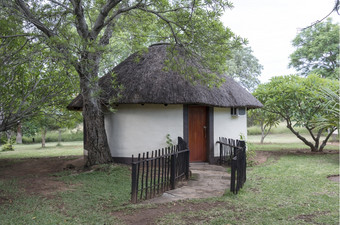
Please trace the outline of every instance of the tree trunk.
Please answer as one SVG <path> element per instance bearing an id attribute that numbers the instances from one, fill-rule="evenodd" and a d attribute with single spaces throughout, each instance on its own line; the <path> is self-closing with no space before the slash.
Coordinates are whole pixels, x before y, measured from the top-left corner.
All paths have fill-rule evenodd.
<path id="1" fill-rule="evenodd" d="M 84 140 L 84 148 L 88 151 L 87 166 L 98 164 L 103 164 L 112 162 L 112 158 L 108 144 L 107 139 L 104 123 L 104 113 L 99 109 L 90 105 L 90 101 L 84 100 L 83 115 L 86 129 L 84 131 L 86 140 Z"/>
<path id="2" fill-rule="evenodd" d="M 18 144 L 22 144 L 22 129 L 21 122 L 18 122 L 17 127 L 16 142 Z"/>
<path id="3" fill-rule="evenodd" d="M 321 150 L 319 151 L 323 151 L 324 147 L 326 146 L 327 142 L 332 135 L 336 129 L 337 128 L 333 128 L 329 130 L 328 134 L 325 139 L 322 143 L 319 149 Z"/>
<path id="4" fill-rule="evenodd" d="M 42 141 L 41 139 L 42 143 L 42 148 L 45 148 L 45 145 L 46 141 L 45 143 L 46 133 L 47 133 L 46 128 L 42 128 L 41 135 L 42 133 Z"/>
<path id="5" fill-rule="evenodd" d="M 262 134 L 260 144 L 263 144 L 264 142 L 265 136 L 263 135 Z"/>
<path id="6" fill-rule="evenodd" d="M 287 123 L 287 127 L 292 133 L 296 135 L 296 137 L 300 139 L 302 141 L 308 146 L 310 147 L 312 153 L 313 152 L 320 152 L 322 151 L 324 146 L 320 147 L 319 148 L 320 137 L 321 139 L 322 130 L 319 130 L 317 136 L 312 135 L 312 130 L 311 130 L 306 127 L 307 131 L 308 130 L 314 141 L 314 145 L 313 143 L 309 141 L 301 135 L 296 131 L 294 129 L 288 121 L 286 121 Z M 328 138 L 325 141 L 327 142 Z M 324 144 L 325 146 L 326 144 L 326 143 Z"/>
<path id="7" fill-rule="evenodd" d="M 12 131 L 11 130 L 7 130 L 6 132 L 7 140 L 9 143 L 11 141 L 12 133 Z"/>
<path id="8" fill-rule="evenodd" d="M 78 71 L 77 71 L 80 77 L 80 81 L 81 91 L 83 99 L 83 111 L 84 127 L 87 129 L 84 129 L 84 148 L 88 153 L 86 164 L 88 166 L 99 164 L 112 163 L 112 158 L 107 139 L 104 122 L 104 108 L 100 99 L 99 92 L 100 94 L 101 89 L 98 83 L 98 72 L 99 62 L 100 56 L 95 54 L 87 54 L 89 55 L 84 55 L 83 64 L 79 65 Z M 83 73 L 85 70 L 86 74 Z M 87 67 L 90 65 L 90 68 Z"/>

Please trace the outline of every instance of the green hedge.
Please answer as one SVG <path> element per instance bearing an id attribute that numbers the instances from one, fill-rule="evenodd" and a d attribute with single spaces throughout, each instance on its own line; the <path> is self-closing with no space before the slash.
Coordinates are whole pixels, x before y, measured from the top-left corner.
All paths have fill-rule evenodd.
<path id="1" fill-rule="evenodd" d="M 285 123 L 280 123 L 277 127 L 273 127 L 270 132 L 270 134 L 282 134 L 291 133 L 291 131 L 286 127 Z M 260 126 L 250 126 L 252 127 L 248 127 L 247 130 L 248 135 L 261 135 L 261 130 Z M 296 128 L 296 130 L 301 134 L 308 134 L 308 132 L 305 128 L 301 127 Z"/>
<path id="2" fill-rule="evenodd" d="M 61 135 L 61 140 L 62 142 L 79 141 L 83 141 L 83 132 L 81 131 L 74 132 L 70 131 L 63 131 Z M 47 132 L 45 141 L 48 142 L 57 142 L 59 136 L 58 131 L 49 131 L 51 132 Z M 32 143 L 40 143 L 41 141 L 41 134 L 39 134 L 32 137 L 27 137 L 23 136 L 23 143 L 27 144 Z M 34 138 L 34 142 L 33 140 Z"/>

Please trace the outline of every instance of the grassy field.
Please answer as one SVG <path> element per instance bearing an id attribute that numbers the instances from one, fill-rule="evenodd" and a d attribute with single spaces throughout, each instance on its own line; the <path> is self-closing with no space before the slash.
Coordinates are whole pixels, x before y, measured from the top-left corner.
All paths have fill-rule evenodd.
<path id="1" fill-rule="evenodd" d="M 274 128 L 270 134 L 264 139 L 264 144 L 259 144 L 261 139 L 261 135 L 257 134 L 249 135 L 248 133 L 247 141 L 252 144 L 252 147 L 256 150 L 260 150 L 273 151 L 282 150 L 297 149 L 295 150 L 309 149 L 309 147 L 305 144 L 293 134 L 281 123 L 278 127 Z M 330 138 L 326 145 L 325 150 L 339 150 L 339 146 L 336 142 L 332 143 L 333 138 Z M 305 138 L 313 143 L 311 136 L 305 133 L 306 132 L 301 132 Z M 252 127 L 249 129 L 259 129 L 259 127 Z M 325 138 L 323 136 L 322 140 Z M 302 131 L 302 129 L 299 130 Z"/>
<path id="2" fill-rule="evenodd" d="M 106 166 L 99 170 L 85 173 L 73 174 L 66 172 L 53 175 L 53 179 L 64 182 L 69 185 L 68 190 L 45 196 L 41 195 L 29 194 L 22 189 L 22 182 L 17 179 L 0 179 L 0 224 L 116 224 L 117 218 L 111 216 L 110 213 L 115 207 L 127 204 L 130 198 L 130 172 L 127 166 Z M 7 200 L 2 202 L 2 199 Z"/>
<path id="3" fill-rule="evenodd" d="M 310 148 L 306 145 L 294 135 L 289 133 L 285 133 L 287 134 L 272 134 L 268 135 L 263 144 L 258 143 L 260 142 L 261 136 L 259 135 L 249 135 L 248 138 L 248 142 L 252 145 L 250 146 L 256 150 L 274 151 L 283 150 L 287 150 L 291 149 L 296 150 L 308 149 Z M 324 150 L 339 150 L 339 145 L 328 142 Z"/>
<path id="4" fill-rule="evenodd" d="M 184 224 L 189 221 L 198 224 L 339 224 L 339 183 L 333 182 L 327 179 L 328 175 L 339 174 L 339 154 L 330 154 L 328 155 L 287 155 L 283 156 L 278 160 L 271 160 L 264 164 L 248 169 L 247 177 L 247 181 L 244 187 L 238 195 L 227 193 L 223 197 L 196 201 L 197 204 L 205 202 L 211 202 L 210 207 L 205 209 L 188 213 L 173 213 L 159 219 L 158 224 Z"/>
<path id="5" fill-rule="evenodd" d="M 265 163 L 249 168 L 247 172 L 247 181 L 244 187 L 238 195 L 231 194 L 227 191 L 223 197 L 174 203 L 170 203 L 165 206 L 165 215 L 155 219 L 155 224 L 339 224 L 339 183 L 331 181 L 326 176 L 339 174 L 339 154 L 300 154 L 289 153 L 279 156 L 275 154 Z M 121 210 L 128 215 L 133 215 L 144 209 L 157 206 L 149 205 L 143 206 L 130 204 L 130 167 L 121 165 L 105 165 L 93 170 L 83 172 L 65 171 L 44 177 L 43 182 L 52 181 L 63 187 L 58 191 L 48 195 L 40 194 L 32 194 L 27 191 L 27 179 L 37 183 L 38 177 L 33 174 L 25 177 L 0 178 L 0 224 L 124 224 L 124 217 L 117 217 L 113 215 L 117 210 Z M 57 148 L 56 143 L 48 143 L 46 149 L 42 149 L 40 144 L 20 145 L 15 145 L 15 152 L 0 152 L 0 171 L 8 165 L 15 165 L 25 159 L 18 160 L 18 158 L 41 157 L 49 157 L 65 155 L 82 155 L 82 142 L 66 142 Z M 258 150 L 269 150 L 278 151 L 282 149 L 295 150 L 300 148 L 307 149 L 304 145 L 293 139 L 292 135 L 285 136 L 281 135 L 270 135 L 267 140 L 272 143 L 261 145 L 252 142 L 252 147 Z M 179 206 L 189 210 L 178 212 Z M 257 137 L 248 136 L 249 140 L 256 140 Z M 198 207 L 190 209 L 193 204 Z M 333 151 L 339 148 L 334 146 Z M 285 142 L 288 138 L 290 142 Z"/>
<path id="6" fill-rule="evenodd" d="M 283 134 L 290 133 L 289 129 L 286 127 L 286 123 L 284 122 L 280 122 L 278 126 L 274 127 L 270 130 L 270 134 Z M 260 135 L 261 133 L 261 128 L 258 126 L 252 126 L 247 128 L 248 134 L 249 135 Z M 301 134 L 308 134 L 308 132 L 305 128 L 299 127 L 294 128 Z"/>
<path id="7" fill-rule="evenodd" d="M 15 151 L 8 151 L 4 152 L 0 151 L 0 159 L 11 158 L 25 158 L 48 157 L 66 156 L 75 155 L 82 155 L 83 153 L 83 143 L 82 141 L 79 141 L 75 142 L 64 142 L 59 146 L 58 147 L 56 142 L 52 142 L 46 143 L 46 147 L 44 148 L 41 147 L 41 143 L 37 144 L 15 144 L 14 147 Z"/>

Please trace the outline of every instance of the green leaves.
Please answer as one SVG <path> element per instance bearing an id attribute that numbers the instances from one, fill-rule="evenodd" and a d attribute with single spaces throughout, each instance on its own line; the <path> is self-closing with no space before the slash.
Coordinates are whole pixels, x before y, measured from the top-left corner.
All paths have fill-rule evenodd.
<path id="1" fill-rule="evenodd" d="M 303 75 L 306 76 L 311 73 L 316 73 L 320 74 L 323 78 L 339 79 L 339 32 L 339 24 L 337 23 L 333 24 L 331 19 L 328 19 L 326 22 L 320 23 L 314 26 L 304 30 L 296 36 L 292 43 L 296 48 L 295 52 L 290 55 L 290 62 L 289 66 L 293 67 Z"/>
<path id="2" fill-rule="evenodd" d="M 312 74 L 305 78 L 300 77 L 296 75 L 291 75 L 272 78 L 269 83 L 259 85 L 258 89 L 254 92 L 254 96 L 258 98 L 264 105 L 263 110 L 267 112 L 276 114 L 286 121 L 288 127 L 294 134 L 294 126 L 305 127 L 309 132 L 315 142 L 314 148 L 319 149 L 319 140 L 323 129 L 328 127 L 316 128 L 314 121 L 318 118 L 327 116 L 329 113 L 329 107 L 327 106 L 327 100 L 322 96 L 320 91 L 323 87 L 327 87 L 331 90 L 336 92 L 338 90 L 339 82 L 335 80 L 327 79 L 314 74 Z M 296 135 L 307 144 L 307 141 L 300 135 L 296 131 Z M 324 143 L 325 145 L 327 141 L 327 136 Z"/>
<path id="3" fill-rule="evenodd" d="M 227 60 L 227 66 L 228 68 L 226 73 L 241 83 L 241 85 L 251 91 L 255 91 L 254 90 L 260 82 L 258 78 L 260 75 L 263 68 L 256 57 L 252 55 L 252 51 L 250 47 L 240 47 L 242 48 L 232 49 L 230 55 Z"/>

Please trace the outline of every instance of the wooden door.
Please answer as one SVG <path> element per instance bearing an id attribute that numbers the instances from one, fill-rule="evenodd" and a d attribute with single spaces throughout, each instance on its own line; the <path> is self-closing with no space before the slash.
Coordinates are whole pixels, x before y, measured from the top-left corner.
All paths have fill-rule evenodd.
<path id="1" fill-rule="evenodd" d="M 189 138 L 188 143 L 190 151 L 190 162 L 202 162 L 207 161 L 207 107 L 199 106 L 189 106 L 188 109 L 189 131 Z"/>

